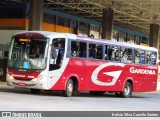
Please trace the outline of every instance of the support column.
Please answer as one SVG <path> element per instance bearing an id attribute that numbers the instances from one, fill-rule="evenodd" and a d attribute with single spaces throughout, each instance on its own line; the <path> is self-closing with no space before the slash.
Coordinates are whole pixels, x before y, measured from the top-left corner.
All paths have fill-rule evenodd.
<path id="1" fill-rule="evenodd" d="M 29 17 L 29 30 L 41 30 L 42 29 L 43 15 L 43 0 L 30 0 L 30 4 Z"/>
<path id="2" fill-rule="evenodd" d="M 103 9 L 102 20 L 102 39 L 106 39 L 111 40 L 112 38 L 112 32 L 113 26 L 114 14 L 114 10 L 110 8 L 106 8 L 108 9 Z"/>
<path id="3" fill-rule="evenodd" d="M 155 48 L 159 49 L 159 24 L 151 24 L 150 27 L 150 44 L 148 44 L 152 47 L 156 47 Z"/>

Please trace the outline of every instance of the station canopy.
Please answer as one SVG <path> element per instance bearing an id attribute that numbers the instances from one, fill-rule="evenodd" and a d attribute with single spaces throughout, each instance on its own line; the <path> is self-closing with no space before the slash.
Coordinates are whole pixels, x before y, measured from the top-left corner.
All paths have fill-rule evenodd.
<path id="1" fill-rule="evenodd" d="M 117 26 L 141 32 L 147 34 L 149 34 L 150 28 L 150 24 L 154 23 L 159 24 L 160 22 L 160 0 L 44 0 L 44 8 L 47 8 L 53 10 L 58 11 L 88 19 L 97 21 L 101 22 L 102 20 L 102 13 L 103 9 L 107 9 L 110 8 L 114 10 L 114 25 Z M 0 0 L 3 2 L 11 1 L 20 2 L 29 2 L 29 0 Z"/>

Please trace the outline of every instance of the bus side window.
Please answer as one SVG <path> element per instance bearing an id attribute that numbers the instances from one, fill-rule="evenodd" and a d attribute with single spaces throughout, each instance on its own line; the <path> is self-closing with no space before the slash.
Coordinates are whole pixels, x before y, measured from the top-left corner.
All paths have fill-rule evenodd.
<path id="1" fill-rule="evenodd" d="M 147 51 L 146 54 L 146 64 L 151 65 L 156 65 L 156 56 L 157 58 L 156 52 Z"/>
<path id="2" fill-rule="evenodd" d="M 118 48 L 119 47 L 116 46 L 112 47 L 112 57 L 113 61 L 119 61 L 119 53 Z"/>
<path id="3" fill-rule="evenodd" d="M 132 49 L 128 48 L 127 49 L 126 53 L 127 51 L 127 63 L 132 63 Z"/>
<path id="4" fill-rule="evenodd" d="M 106 61 L 107 59 L 108 56 L 107 55 L 107 49 L 108 45 L 105 45 L 104 48 L 104 57 Z"/>
<path id="5" fill-rule="evenodd" d="M 152 65 L 156 65 L 156 58 L 157 56 L 156 52 L 152 52 L 150 56 L 151 63 Z"/>
<path id="6" fill-rule="evenodd" d="M 97 44 L 96 49 L 96 58 L 99 59 L 103 59 L 103 45 L 101 44 Z"/>
<path id="7" fill-rule="evenodd" d="M 111 46 L 107 46 L 107 60 L 112 60 L 112 51 L 113 53 L 112 48 Z"/>
<path id="8" fill-rule="evenodd" d="M 52 45 L 51 50 L 51 57 L 52 59 L 56 59 L 57 56 L 57 52 L 54 45 Z"/>
<path id="9" fill-rule="evenodd" d="M 74 41 L 71 41 L 71 56 L 74 57 L 78 57 L 79 56 L 78 53 L 78 42 Z"/>
<path id="10" fill-rule="evenodd" d="M 117 46 L 113 46 L 105 45 L 105 60 L 119 61 L 119 51 Z"/>
<path id="11" fill-rule="evenodd" d="M 140 54 L 139 50 L 134 50 L 134 62 L 137 64 L 139 64 L 140 60 Z"/>
<path id="12" fill-rule="evenodd" d="M 51 71 L 52 70 L 59 69 L 61 67 L 63 60 L 65 49 L 65 39 L 63 38 L 56 38 L 52 40 L 51 48 L 50 55 L 50 63 L 49 70 Z"/>
<path id="13" fill-rule="evenodd" d="M 145 64 L 145 51 L 141 50 L 140 53 L 140 64 Z"/>
<path id="14" fill-rule="evenodd" d="M 132 63 L 132 49 L 128 48 L 125 48 L 121 47 L 120 50 L 120 56 L 121 62 L 130 63 Z"/>
<path id="15" fill-rule="evenodd" d="M 97 45 L 93 44 L 90 43 L 89 46 L 89 58 L 91 58 L 95 59 L 95 54 L 96 50 L 95 52 L 95 46 Z"/>
<path id="16" fill-rule="evenodd" d="M 120 61 L 122 62 L 126 62 L 125 49 L 125 48 L 120 47 Z"/>
<path id="17" fill-rule="evenodd" d="M 86 51 L 87 43 L 83 42 L 80 42 L 79 47 L 79 54 L 80 52 L 79 57 L 87 58 L 86 57 Z"/>

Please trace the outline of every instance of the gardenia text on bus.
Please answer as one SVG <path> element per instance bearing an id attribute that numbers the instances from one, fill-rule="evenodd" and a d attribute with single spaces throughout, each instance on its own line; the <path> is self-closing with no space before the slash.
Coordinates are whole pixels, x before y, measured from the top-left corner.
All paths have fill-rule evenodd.
<path id="1" fill-rule="evenodd" d="M 151 70 L 143 69 L 136 69 L 133 67 L 131 67 L 130 70 L 131 73 L 144 74 L 148 74 L 155 75 L 156 74 L 155 70 Z"/>

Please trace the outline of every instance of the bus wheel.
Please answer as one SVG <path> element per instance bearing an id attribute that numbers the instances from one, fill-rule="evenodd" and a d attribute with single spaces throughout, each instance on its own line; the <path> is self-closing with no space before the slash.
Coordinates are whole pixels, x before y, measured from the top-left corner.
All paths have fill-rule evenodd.
<path id="1" fill-rule="evenodd" d="M 34 94 L 38 94 L 42 91 L 39 89 L 31 89 L 31 93 Z"/>
<path id="2" fill-rule="evenodd" d="M 64 92 L 64 96 L 67 97 L 71 97 L 73 93 L 73 89 L 74 85 L 73 84 L 73 80 L 71 79 L 69 79 L 67 84 L 66 89 Z"/>
<path id="3" fill-rule="evenodd" d="M 93 95 L 99 95 L 99 96 L 104 94 L 106 92 L 104 91 L 90 91 L 90 94 Z"/>
<path id="4" fill-rule="evenodd" d="M 127 83 L 125 84 L 123 92 L 120 92 L 120 96 L 126 98 L 130 97 L 130 96 L 132 93 L 132 87 L 130 83 L 129 82 L 125 82 Z"/>

